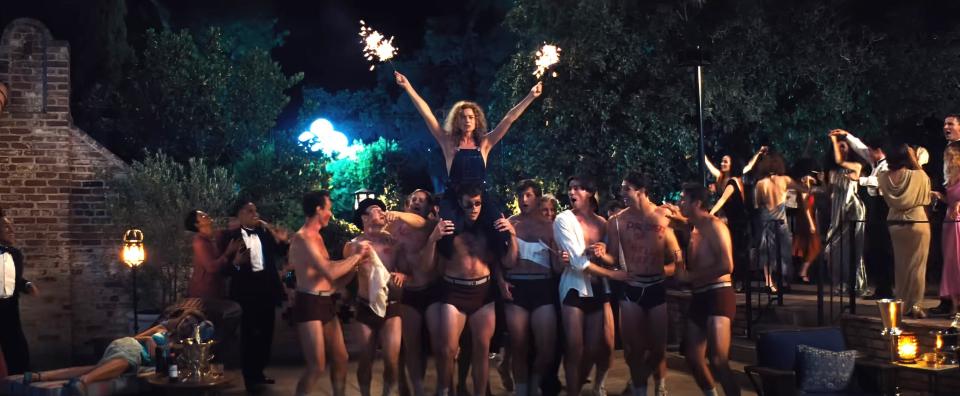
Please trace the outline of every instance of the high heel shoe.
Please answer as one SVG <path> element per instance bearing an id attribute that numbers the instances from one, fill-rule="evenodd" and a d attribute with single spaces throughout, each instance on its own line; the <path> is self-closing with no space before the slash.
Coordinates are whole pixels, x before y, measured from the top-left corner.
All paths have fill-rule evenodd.
<path id="1" fill-rule="evenodd" d="M 800 278 L 800 283 L 807 285 L 811 284 L 812 282 L 809 276 L 805 275 L 801 275 Z"/>
<path id="2" fill-rule="evenodd" d="M 914 319 L 925 319 L 927 318 L 927 314 L 924 310 L 924 309 L 917 305 L 914 305 L 910 310 L 909 315 Z"/>

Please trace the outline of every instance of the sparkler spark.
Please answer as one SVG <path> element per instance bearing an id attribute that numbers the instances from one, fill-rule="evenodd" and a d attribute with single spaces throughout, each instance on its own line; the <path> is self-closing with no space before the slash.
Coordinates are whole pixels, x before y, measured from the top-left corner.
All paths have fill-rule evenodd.
<path id="1" fill-rule="evenodd" d="M 366 25 L 364 21 L 360 19 L 360 30 L 359 35 L 361 38 L 361 43 L 364 44 L 363 52 L 364 56 L 368 61 L 375 62 L 390 62 L 397 52 L 397 48 L 393 46 L 393 35 L 388 39 L 381 33 Z M 370 67 L 371 71 L 375 69 L 375 64 Z"/>
<path id="2" fill-rule="evenodd" d="M 561 49 L 555 45 L 545 43 L 537 52 L 535 62 L 536 68 L 533 74 L 539 79 L 546 73 L 549 68 L 559 62 L 559 54 Z M 551 76 L 556 77 L 555 71 Z"/>

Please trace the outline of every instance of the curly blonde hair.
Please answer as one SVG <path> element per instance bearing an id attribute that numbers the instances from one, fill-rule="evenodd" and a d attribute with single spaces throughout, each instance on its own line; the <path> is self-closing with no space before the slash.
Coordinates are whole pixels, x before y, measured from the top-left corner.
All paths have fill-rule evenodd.
<path id="1" fill-rule="evenodd" d="M 474 112 L 476 119 L 476 126 L 473 135 L 473 139 L 476 145 L 479 146 L 481 137 L 487 134 L 487 124 L 483 110 L 477 103 L 469 101 L 459 101 L 451 108 L 446 117 L 444 123 L 444 129 L 448 135 L 455 139 L 455 143 L 458 145 L 466 133 L 466 131 L 461 130 L 459 126 L 463 116 L 463 110 L 470 109 Z"/>
<path id="2" fill-rule="evenodd" d="M 946 167 L 947 183 L 952 185 L 960 181 L 960 142 L 952 142 L 947 145 L 944 155 L 944 160 Z"/>

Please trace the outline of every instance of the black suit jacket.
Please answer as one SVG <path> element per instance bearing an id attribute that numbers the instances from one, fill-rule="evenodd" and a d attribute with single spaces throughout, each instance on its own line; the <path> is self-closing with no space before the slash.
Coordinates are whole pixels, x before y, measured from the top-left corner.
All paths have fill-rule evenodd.
<path id="1" fill-rule="evenodd" d="M 239 267 L 231 265 L 226 266 L 227 275 L 231 278 L 230 282 L 229 293 L 230 298 L 241 303 L 269 302 L 276 305 L 282 302 L 284 296 L 277 265 L 278 257 L 285 254 L 289 247 L 287 243 L 278 243 L 270 232 L 262 227 L 256 227 L 253 232 L 260 238 L 263 261 L 263 271 L 253 272 L 250 263 L 242 263 Z M 220 250 L 224 250 L 231 240 L 236 239 L 242 240 L 241 229 L 237 228 L 221 233 L 219 242 Z"/>
<path id="2" fill-rule="evenodd" d="M 9 299 L 19 299 L 21 293 L 26 292 L 26 285 L 28 281 L 23 277 L 24 267 L 24 260 L 22 252 L 18 249 L 0 244 L 0 254 L 6 253 L 10 253 L 13 258 L 15 270 L 15 286 L 13 296 Z"/>

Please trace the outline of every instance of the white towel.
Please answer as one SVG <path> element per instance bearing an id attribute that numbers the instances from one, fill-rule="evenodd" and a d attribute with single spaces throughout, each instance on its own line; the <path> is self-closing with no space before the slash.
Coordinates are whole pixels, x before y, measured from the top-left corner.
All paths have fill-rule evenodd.
<path id="1" fill-rule="evenodd" d="M 381 317 L 385 318 L 388 298 L 388 283 L 390 280 L 391 274 L 383 264 L 376 252 L 372 251 L 370 256 L 371 262 L 371 269 L 368 281 L 368 293 L 367 298 L 370 309 L 376 314 Z"/>
<path id="2" fill-rule="evenodd" d="M 593 293 L 590 275 L 583 272 L 590 263 L 585 251 L 586 247 L 584 237 L 584 233 L 572 210 L 567 210 L 557 215 L 553 225 L 554 237 L 559 249 L 566 252 L 570 255 L 570 265 L 565 268 L 561 276 L 559 292 L 561 301 L 570 289 L 577 290 L 580 297 L 592 297 Z"/>

